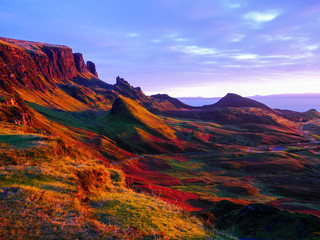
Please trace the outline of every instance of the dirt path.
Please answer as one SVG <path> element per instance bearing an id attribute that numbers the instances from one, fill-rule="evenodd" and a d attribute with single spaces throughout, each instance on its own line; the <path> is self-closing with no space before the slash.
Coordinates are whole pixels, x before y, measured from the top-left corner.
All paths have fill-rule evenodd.
<path id="1" fill-rule="evenodd" d="M 318 142 L 314 140 L 304 132 L 302 128 L 304 127 L 302 125 L 301 127 L 300 125 L 299 130 L 310 142 L 314 143 L 318 143 Z"/>

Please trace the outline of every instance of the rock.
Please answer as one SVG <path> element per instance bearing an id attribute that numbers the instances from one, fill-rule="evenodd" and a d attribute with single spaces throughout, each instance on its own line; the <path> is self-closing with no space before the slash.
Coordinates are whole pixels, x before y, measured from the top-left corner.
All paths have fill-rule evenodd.
<path id="1" fill-rule="evenodd" d="M 0 38 L 0 88 L 7 92 L 12 92 L 12 87 L 23 87 L 36 90 L 45 91 L 50 88 L 56 88 L 55 79 L 72 79 L 78 75 L 78 71 L 75 63 L 75 59 L 71 48 L 64 46 L 41 43 L 4 38 Z M 77 63 L 80 72 L 82 71 L 88 72 L 82 58 L 82 55 L 76 55 Z"/>
<path id="2" fill-rule="evenodd" d="M 80 53 L 74 53 L 73 55 L 75 64 L 77 71 L 81 73 L 85 73 L 89 71 L 88 70 L 83 59 L 83 55 Z"/>
<path id="3" fill-rule="evenodd" d="M 95 64 L 93 62 L 89 61 L 88 60 L 86 66 L 88 70 L 88 71 L 97 77 L 98 77 L 98 73 L 97 73 Z"/>
<path id="4" fill-rule="evenodd" d="M 31 113 L 29 107 L 25 105 L 22 99 L 17 95 L 4 99 L 0 105 L 0 111 L 2 114 L 0 117 L 0 121 L 4 122 L 8 122 L 27 126 L 31 126 L 33 123 L 33 118 Z"/>
<path id="5" fill-rule="evenodd" d="M 125 78 L 119 78 L 121 77 L 117 76 L 116 81 L 116 85 L 119 86 L 123 87 L 132 88 L 128 82 L 123 79 Z"/>

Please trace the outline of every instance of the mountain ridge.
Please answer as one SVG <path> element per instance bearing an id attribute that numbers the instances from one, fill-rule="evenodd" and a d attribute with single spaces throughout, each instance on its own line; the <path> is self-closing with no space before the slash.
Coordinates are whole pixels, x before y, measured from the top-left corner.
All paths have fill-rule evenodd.
<path id="1" fill-rule="evenodd" d="M 235 108 L 244 107 L 253 107 L 266 109 L 272 111 L 272 109 L 264 104 L 254 100 L 247 98 L 241 96 L 234 93 L 228 93 L 227 95 L 220 99 L 217 103 L 210 105 L 203 106 L 203 108 L 207 108 L 226 107 L 237 107 Z"/>

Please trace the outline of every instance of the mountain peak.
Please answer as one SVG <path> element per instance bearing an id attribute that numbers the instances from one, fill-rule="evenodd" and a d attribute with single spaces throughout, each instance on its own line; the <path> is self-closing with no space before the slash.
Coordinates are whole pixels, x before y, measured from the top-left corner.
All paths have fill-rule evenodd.
<path id="1" fill-rule="evenodd" d="M 215 107 L 237 107 L 235 108 L 244 107 L 249 107 L 262 108 L 266 109 L 271 110 L 269 107 L 264 104 L 254 100 L 247 98 L 241 96 L 234 93 L 228 93 L 225 97 L 221 98 L 218 102 L 210 106 Z"/>
<path id="2" fill-rule="evenodd" d="M 169 127 L 159 118 L 155 115 L 150 112 L 133 100 L 129 98 L 119 95 L 113 104 L 111 111 L 111 115 L 116 117 L 125 118 L 127 122 L 136 123 L 140 124 L 146 128 L 160 136 L 164 137 L 168 139 L 175 139 L 174 131 Z"/>
<path id="3" fill-rule="evenodd" d="M 116 85 L 120 86 L 124 86 L 131 87 L 131 85 L 125 80 L 123 79 L 125 78 L 122 78 L 118 76 L 117 75 L 116 81 Z"/>
<path id="4" fill-rule="evenodd" d="M 299 114 L 298 115 L 299 118 L 308 121 L 306 120 L 320 119 L 320 113 L 315 109 L 311 109 L 305 112 L 303 112 Z"/>
<path id="5" fill-rule="evenodd" d="M 157 102 L 162 103 L 166 103 L 167 107 L 169 107 L 175 109 L 183 108 L 187 109 L 191 109 L 194 108 L 186 104 L 175 98 L 168 96 L 170 95 L 164 94 L 157 94 L 155 95 L 151 95 L 152 98 L 157 100 Z"/>
<path id="6" fill-rule="evenodd" d="M 243 97 L 237 94 L 233 93 L 226 93 L 228 94 L 224 97 L 227 98 L 243 98 Z"/>

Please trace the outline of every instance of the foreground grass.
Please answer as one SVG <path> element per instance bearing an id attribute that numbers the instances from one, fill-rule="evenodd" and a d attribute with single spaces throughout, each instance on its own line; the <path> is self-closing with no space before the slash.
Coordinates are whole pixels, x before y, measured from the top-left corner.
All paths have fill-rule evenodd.
<path id="1" fill-rule="evenodd" d="M 195 217 L 179 208 L 154 197 L 135 192 L 125 187 L 123 173 L 119 170 L 105 168 L 101 163 L 88 159 L 75 159 L 67 156 L 50 158 L 50 162 L 46 155 L 30 163 L 30 158 L 26 163 L 21 158 L 18 165 L 11 162 L 4 162 L 0 168 L 0 239 L 234 239 L 208 228 L 205 224 Z"/>
<path id="2" fill-rule="evenodd" d="M 210 239 L 215 237 L 213 232 L 208 232 L 200 220 L 183 211 L 177 207 L 150 196 L 144 196 L 127 189 L 118 191 L 113 191 L 93 201 L 90 201 L 90 206 L 93 207 L 93 211 L 101 222 L 114 224 L 141 231 L 142 234 L 148 237 L 156 236 L 171 239 Z"/>

